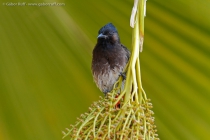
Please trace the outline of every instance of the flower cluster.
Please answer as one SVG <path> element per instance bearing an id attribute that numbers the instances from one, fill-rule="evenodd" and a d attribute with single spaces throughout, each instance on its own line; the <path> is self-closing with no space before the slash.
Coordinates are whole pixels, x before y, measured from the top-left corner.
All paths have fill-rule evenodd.
<path id="1" fill-rule="evenodd" d="M 69 136 L 71 140 L 85 140 L 94 139 L 101 140 L 99 139 L 110 140 L 122 140 L 126 139 L 131 140 L 135 139 L 144 140 L 158 140 L 156 132 L 156 127 L 154 124 L 154 119 L 153 114 L 155 113 L 151 110 L 152 106 L 149 99 L 143 100 L 142 104 L 137 102 L 134 98 L 130 98 L 129 102 L 125 102 L 124 96 L 118 97 L 117 91 L 117 87 L 116 89 L 109 93 L 108 93 L 106 97 L 100 97 L 99 101 L 92 104 L 87 113 L 81 115 L 75 125 L 70 125 L 71 129 L 67 128 L 67 132 L 63 132 L 64 137 Z M 116 104 L 117 101 L 117 106 Z"/>

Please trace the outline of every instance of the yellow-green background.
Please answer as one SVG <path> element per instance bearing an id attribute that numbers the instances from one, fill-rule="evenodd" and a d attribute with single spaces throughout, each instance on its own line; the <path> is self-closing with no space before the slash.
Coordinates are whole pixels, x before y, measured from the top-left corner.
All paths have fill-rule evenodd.
<path id="1" fill-rule="evenodd" d="M 119 31 L 122 43 L 130 49 L 132 29 L 129 26 L 129 22 L 131 11 L 133 4 L 133 0 L 77 0 L 56 1 L 65 3 L 65 6 L 37 7 L 39 6 L 6 6 L 2 3 L 11 2 L 56 2 L 54 1 L 31 1 L 27 0 L 23 1 L 12 0 L 12 1 L 1 0 L 0 3 L 0 140 L 59 140 L 62 136 L 61 131 L 70 125 L 75 122 L 77 116 L 86 111 L 92 102 L 98 100 L 99 95 L 102 95 L 93 82 L 90 68 L 91 60 L 92 50 L 96 42 L 97 33 L 100 27 L 109 22 L 113 23 Z M 210 26 L 210 0 L 147 0 L 147 16 L 145 20 L 145 40 L 143 53 L 141 53 L 141 65 L 143 86 L 148 96 L 152 101 L 154 108 L 159 137 L 163 140 L 206 140 L 210 139 Z"/>

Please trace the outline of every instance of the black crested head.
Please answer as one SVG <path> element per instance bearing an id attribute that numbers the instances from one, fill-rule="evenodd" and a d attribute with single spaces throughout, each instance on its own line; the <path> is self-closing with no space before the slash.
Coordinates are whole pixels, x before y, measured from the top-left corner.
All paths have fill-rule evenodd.
<path id="1" fill-rule="evenodd" d="M 116 28 L 112 23 L 109 23 L 107 24 L 101 28 L 98 32 L 98 37 L 97 37 L 99 42 L 105 42 L 103 41 L 108 42 L 109 42 L 113 44 L 113 43 L 120 42 L 120 40 L 117 29 Z"/>
<path id="2" fill-rule="evenodd" d="M 116 28 L 112 23 L 109 23 L 107 24 L 100 29 L 98 33 L 99 34 L 104 33 L 108 31 L 112 31 L 117 33 L 117 29 Z"/>

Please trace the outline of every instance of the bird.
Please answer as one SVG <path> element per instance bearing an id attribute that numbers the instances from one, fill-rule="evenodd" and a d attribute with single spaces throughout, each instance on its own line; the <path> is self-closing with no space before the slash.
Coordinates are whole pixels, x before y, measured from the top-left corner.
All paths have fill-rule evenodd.
<path id="1" fill-rule="evenodd" d="M 118 32 L 116 28 L 112 23 L 109 23 L 104 26 L 98 31 L 97 42 L 93 50 L 92 55 L 92 64 L 91 68 L 94 81 L 101 92 L 103 92 L 105 95 L 112 90 L 115 83 L 118 79 L 120 75 L 121 76 L 125 79 L 125 73 L 123 73 L 125 67 L 129 60 L 130 56 L 130 52 L 125 46 L 121 44 L 120 39 Z"/>

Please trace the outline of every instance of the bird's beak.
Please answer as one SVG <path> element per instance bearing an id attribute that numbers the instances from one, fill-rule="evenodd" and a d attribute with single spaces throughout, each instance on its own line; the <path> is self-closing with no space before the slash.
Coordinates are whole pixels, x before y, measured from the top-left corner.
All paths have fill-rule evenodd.
<path id="1" fill-rule="evenodd" d="M 107 37 L 107 35 L 103 35 L 102 33 L 100 34 L 99 34 L 97 38 L 102 38 L 106 39 Z"/>

